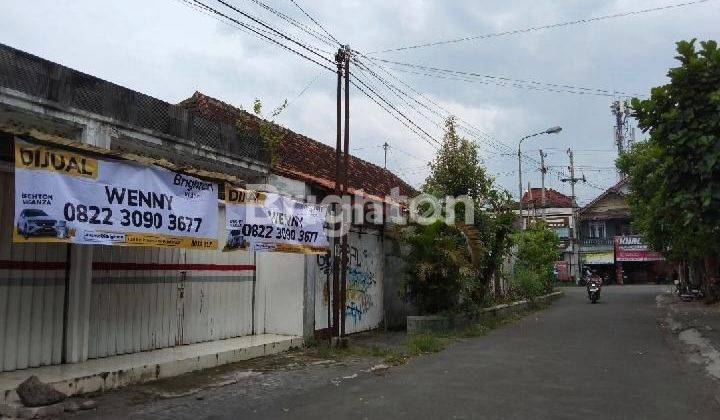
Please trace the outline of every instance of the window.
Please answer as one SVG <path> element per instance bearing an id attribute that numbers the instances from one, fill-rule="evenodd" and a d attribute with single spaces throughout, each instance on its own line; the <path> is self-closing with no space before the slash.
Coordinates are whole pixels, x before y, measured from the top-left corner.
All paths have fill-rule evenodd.
<path id="1" fill-rule="evenodd" d="M 598 221 L 594 221 L 589 223 L 589 238 L 606 238 L 606 227 L 604 221 L 596 222 Z"/>

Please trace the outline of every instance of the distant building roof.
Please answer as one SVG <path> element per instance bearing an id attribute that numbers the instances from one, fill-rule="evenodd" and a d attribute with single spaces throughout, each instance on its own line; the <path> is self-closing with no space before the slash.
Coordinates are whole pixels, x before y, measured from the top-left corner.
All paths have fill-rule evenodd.
<path id="1" fill-rule="evenodd" d="M 545 208 L 572 208 L 572 198 L 551 188 L 545 188 Z M 522 198 L 523 207 L 529 207 L 542 208 L 542 188 L 531 188 L 530 190 L 525 192 Z"/>
<path id="2" fill-rule="evenodd" d="M 589 220 L 626 219 L 631 217 L 629 208 L 625 199 L 627 186 L 629 179 L 625 177 L 617 183 L 603 192 L 589 203 L 578 210 L 578 214 L 582 219 Z"/>
<path id="3" fill-rule="evenodd" d="M 278 159 L 273 169 L 279 174 L 330 189 L 334 188 L 335 170 L 335 148 L 282 127 L 283 137 L 278 153 Z M 351 193 L 361 190 L 369 195 L 382 198 L 389 196 L 392 189 L 398 187 L 400 194 L 410 196 L 415 194 L 414 188 L 388 170 L 351 155 L 349 161 L 349 188 Z M 179 106 L 186 108 L 207 119 L 234 125 L 240 117 L 248 121 L 261 122 L 259 117 L 224 102 L 196 91 L 193 96 L 181 102 Z"/>

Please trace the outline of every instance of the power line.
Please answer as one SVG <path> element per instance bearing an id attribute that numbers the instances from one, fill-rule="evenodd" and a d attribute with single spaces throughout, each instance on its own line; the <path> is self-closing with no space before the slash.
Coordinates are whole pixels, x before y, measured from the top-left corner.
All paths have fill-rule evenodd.
<path id="1" fill-rule="evenodd" d="M 259 0 L 250 0 L 264 9 L 278 16 L 282 19 L 306 33 L 307 33 L 322 42 L 330 46 L 334 46 L 335 44 L 332 39 L 314 30 L 303 24 L 291 17 L 275 9 L 263 2 Z"/>
<path id="2" fill-rule="evenodd" d="M 472 136 L 476 136 L 482 138 L 487 142 L 506 151 L 510 152 L 514 150 L 506 144 L 494 138 L 487 133 L 458 117 L 458 121 L 464 124 L 459 126 L 460 129 L 465 131 Z M 375 64 L 380 68 L 417 94 L 430 102 L 450 115 L 453 115 L 450 111 L 431 99 L 426 97 L 411 86 L 396 77 L 389 71 L 379 64 Z M 522 152 L 521 159 L 526 163 L 536 165 L 541 164 L 538 160 Z M 560 171 L 556 171 L 558 177 L 563 177 L 567 175 Z M 497 151 L 493 150 L 492 153 L 498 153 Z M 517 156 L 513 151 L 512 156 Z M 358 54 L 368 58 L 360 53 Z M 464 127 L 469 126 L 470 128 Z"/>
<path id="3" fill-rule="evenodd" d="M 394 105 L 388 101 L 369 86 L 356 74 L 352 74 L 353 77 L 368 90 L 374 94 L 380 100 L 418 130 L 423 133 L 425 137 L 421 137 L 432 146 L 437 148 L 437 146 L 433 145 L 431 141 L 440 146 L 440 142 L 437 140 L 435 138 L 400 111 Z M 368 93 L 363 91 L 366 95 Z"/>
<path id="4" fill-rule="evenodd" d="M 551 24 L 539 26 L 480 35 L 470 36 L 446 40 L 438 41 L 387 49 L 368 53 L 369 54 L 375 54 L 429 47 L 469 41 L 474 40 L 485 39 L 510 35 L 533 32 L 548 29 L 552 29 L 565 27 L 573 25 L 594 23 L 600 21 L 655 12 L 709 2 L 714 0 L 696 0 L 687 2 L 673 4 L 651 8 L 613 14 Z"/>
<path id="5" fill-rule="evenodd" d="M 297 45 L 311 53 L 326 61 L 327 61 L 333 65 L 336 63 L 335 62 L 319 53 L 317 51 L 310 48 L 306 45 L 294 39 L 272 27 L 259 19 L 252 16 L 246 13 L 223 0 L 216 0 L 216 1 L 239 14 L 248 19 L 254 22 L 276 34 L 280 37 Z M 199 0 L 193 0 L 197 3 L 202 4 Z"/>
<path id="6" fill-rule="evenodd" d="M 353 73 L 353 77 L 369 91 L 371 92 L 379 99 L 387 105 L 387 107 L 383 105 L 374 97 L 352 80 L 350 81 L 358 90 L 369 98 L 384 110 L 425 141 L 432 146 L 437 149 L 437 146 L 432 143 L 431 140 L 439 144 L 433 137 L 426 133 L 427 138 L 413 128 L 406 122 L 389 110 L 388 107 L 394 110 L 411 124 L 419 129 L 415 123 L 400 112 L 391 104 L 389 103 Z M 424 130 L 420 129 L 420 131 L 424 133 Z"/>
<path id="7" fill-rule="evenodd" d="M 209 7 L 203 7 L 196 4 L 191 0 L 174 0 L 177 2 L 183 4 L 183 5 L 209 17 L 221 23 L 231 27 L 247 34 L 252 35 L 257 35 L 257 33 L 248 29 L 244 26 L 239 25 L 229 20 L 224 19 L 217 14 L 209 10 Z M 261 28 L 253 27 L 254 30 L 262 33 L 269 34 L 270 32 L 265 30 Z M 265 38 L 260 39 L 265 42 L 272 43 Z"/>
<path id="8" fill-rule="evenodd" d="M 289 108 L 292 103 L 293 103 L 303 95 L 320 77 L 322 75 L 319 73 L 308 83 L 304 86 L 298 94 L 285 105 L 285 109 Z"/>
<path id="9" fill-rule="evenodd" d="M 226 19 L 255 34 L 267 41 L 275 44 L 313 63 L 334 73 L 335 70 L 321 63 L 314 59 L 309 57 L 303 53 L 292 48 L 278 41 L 260 29 L 242 22 L 219 11 L 205 4 L 198 0 L 187 0 L 192 2 L 199 7 L 219 17 Z M 300 44 L 304 49 L 310 49 L 306 46 Z M 183 0 L 184 4 L 188 1 Z"/>
<path id="10" fill-rule="evenodd" d="M 339 45 L 343 45 L 328 31 L 315 19 L 308 13 L 294 0 L 290 0 L 301 12 L 315 24 L 336 43 Z"/>
<path id="11" fill-rule="evenodd" d="M 471 72 L 446 69 L 411 63 L 407 63 L 373 57 L 369 57 L 369 59 L 395 65 L 419 69 L 438 73 L 460 75 L 487 79 L 504 83 L 498 85 L 505 86 L 510 86 L 522 88 L 529 88 L 529 86 L 516 85 L 515 83 L 520 83 L 553 88 L 552 92 L 583 94 L 587 94 L 612 97 L 619 95 L 624 96 L 643 96 L 636 94 L 605 89 L 576 86 L 565 84 L 543 82 L 532 80 L 528 80 L 482 74 Z M 454 80 L 469 81 L 468 79 L 452 79 Z M 432 77 L 431 73 L 426 75 Z"/>
<path id="12" fill-rule="evenodd" d="M 430 162 L 431 160 L 432 159 L 424 158 L 420 157 L 414 154 L 408 152 L 404 150 L 393 145 L 389 145 L 389 147 L 393 150 L 397 151 L 410 157 L 426 164 Z"/>
<path id="13" fill-rule="evenodd" d="M 379 81 L 391 92 L 403 102 L 405 107 L 410 109 L 441 129 L 443 128 L 441 124 L 431 118 L 416 108 L 405 99 L 405 97 L 412 99 L 408 94 L 390 83 L 366 66 L 359 60 L 355 59 L 353 61 L 361 71 L 368 72 L 371 76 Z"/>
<path id="14" fill-rule="evenodd" d="M 453 113 L 399 78 L 383 66 L 374 62 L 374 65 L 417 95 L 437 108 L 445 112 L 445 115 L 440 114 L 437 110 L 415 99 L 415 101 L 428 110 L 444 119 L 453 114 Z M 464 130 L 468 134 L 472 136 L 481 138 L 488 142 L 495 144 L 495 147 L 500 147 L 506 150 L 512 150 L 507 145 L 494 139 L 487 133 L 475 126 L 469 123 L 458 116 L 457 119 L 460 124 L 459 128 Z M 364 57 L 369 58 L 361 53 L 357 52 L 356 53 Z M 527 155 L 522 157 L 527 160 Z"/>

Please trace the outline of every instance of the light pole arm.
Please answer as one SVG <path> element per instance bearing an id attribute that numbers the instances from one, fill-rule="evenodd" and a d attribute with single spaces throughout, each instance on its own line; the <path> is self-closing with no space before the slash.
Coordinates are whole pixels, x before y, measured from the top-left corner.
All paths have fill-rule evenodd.
<path id="1" fill-rule="evenodd" d="M 524 220 L 522 214 L 523 207 L 522 202 L 523 195 L 522 178 L 522 157 L 521 146 L 523 141 L 529 138 L 537 136 L 546 133 L 544 132 L 540 132 L 531 134 L 521 138 L 518 144 L 518 150 L 517 154 L 518 158 L 518 168 L 519 190 L 519 200 L 518 204 L 520 221 L 521 225 L 520 228 L 523 229 Z"/>
<path id="2" fill-rule="evenodd" d="M 559 127 L 552 127 L 550 129 L 525 136 L 526 137 L 521 138 L 518 144 L 518 168 L 519 190 L 519 200 L 518 204 L 520 221 L 521 226 L 520 227 L 522 231 L 523 227 L 524 221 L 522 213 L 523 208 L 522 201 L 523 196 L 522 177 L 522 163 L 521 165 L 522 157 L 521 146 L 523 141 L 530 138 L 541 135 L 546 134 L 558 133 L 562 129 Z"/>

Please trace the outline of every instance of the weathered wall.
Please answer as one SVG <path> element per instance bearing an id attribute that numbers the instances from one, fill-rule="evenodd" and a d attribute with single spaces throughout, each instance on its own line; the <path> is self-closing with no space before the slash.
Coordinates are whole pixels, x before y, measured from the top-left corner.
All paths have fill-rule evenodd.
<path id="1" fill-rule="evenodd" d="M 350 249 L 347 276 L 347 287 L 346 318 L 345 329 L 348 334 L 377 328 L 383 320 L 383 276 L 384 266 L 382 244 L 379 232 L 361 233 L 357 231 L 351 231 L 348 238 Z M 326 280 L 331 268 L 331 261 L 322 256 L 318 256 L 315 274 L 315 311 L 316 329 L 327 328 L 329 297 Z"/>
<path id="2" fill-rule="evenodd" d="M 400 328 L 406 326 L 406 320 L 408 315 L 412 315 L 416 313 L 415 309 L 409 302 L 407 298 L 407 264 L 405 258 L 407 254 L 408 250 L 403 247 L 398 239 L 385 237 L 384 242 L 384 259 L 383 290 L 385 321 L 388 328 Z"/>

